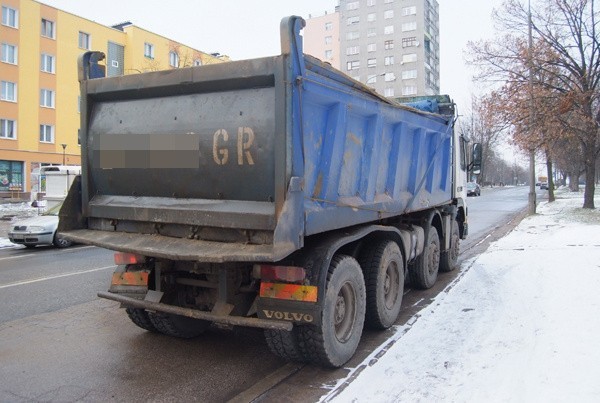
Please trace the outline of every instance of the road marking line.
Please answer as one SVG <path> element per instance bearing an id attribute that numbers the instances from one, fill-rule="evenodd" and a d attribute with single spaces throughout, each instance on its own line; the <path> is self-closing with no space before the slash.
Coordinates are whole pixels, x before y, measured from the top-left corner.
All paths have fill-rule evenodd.
<path id="1" fill-rule="evenodd" d="M 66 273 L 57 275 L 38 278 L 30 280 L 25 280 L 17 282 L 0 285 L 0 289 L 23 285 L 27 285 L 33 283 L 49 280 L 66 277 L 94 272 L 103 270 L 112 269 L 116 268 L 117 266 L 114 265 L 98 268 L 70 273 Z"/>
<path id="2" fill-rule="evenodd" d="M 83 250 L 86 249 L 95 248 L 95 246 L 85 246 L 83 247 L 79 247 L 72 249 L 68 249 L 56 251 L 54 252 L 61 254 L 66 253 L 70 253 Z M 36 253 L 28 253 L 30 254 L 25 254 L 7 257 L 0 258 L 0 261 L 17 259 L 22 258 L 35 256 L 39 255 Z M 1 248 L 4 249 L 20 249 L 22 248 L 13 247 L 15 248 L 10 247 L 12 248 Z"/>

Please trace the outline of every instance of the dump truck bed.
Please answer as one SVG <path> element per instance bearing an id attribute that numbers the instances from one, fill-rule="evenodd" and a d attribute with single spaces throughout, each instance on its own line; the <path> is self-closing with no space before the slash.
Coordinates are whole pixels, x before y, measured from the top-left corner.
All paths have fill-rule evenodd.
<path id="1" fill-rule="evenodd" d="M 307 236 L 376 221 L 447 203 L 452 200 L 451 167 L 452 122 L 446 117 L 418 111 L 382 97 L 321 61 L 303 54 L 297 19 L 282 22 L 282 55 L 272 57 L 125 76 L 82 80 L 82 177 L 62 211 L 61 231 L 72 240 L 112 249 L 172 259 L 212 262 L 235 261 L 277 261 L 302 247 Z"/>

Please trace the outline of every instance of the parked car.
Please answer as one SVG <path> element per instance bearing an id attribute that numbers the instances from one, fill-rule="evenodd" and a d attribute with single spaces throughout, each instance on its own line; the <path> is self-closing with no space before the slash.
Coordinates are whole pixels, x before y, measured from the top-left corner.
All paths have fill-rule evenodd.
<path id="1" fill-rule="evenodd" d="M 468 182 L 467 185 L 467 196 L 480 196 L 481 192 L 480 188 L 478 184 L 474 182 Z"/>
<path id="2" fill-rule="evenodd" d="M 9 240 L 13 243 L 23 245 L 29 248 L 32 248 L 38 245 L 53 245 L 60 248 L 70 247 L 73 243 L 57 234 L 57 229 L 59 220 L 58 213 L 63 203 L 60 203 L 47 210 L 46 212 L 38 216 L 17 221 L 12 226 L 8 233 Z"/>
<path id="3" fill-rule="evenodd" d="M 546 182 L 542 182 L 540 185 L 540 190 L 548 190 L 548 183 Z"/>

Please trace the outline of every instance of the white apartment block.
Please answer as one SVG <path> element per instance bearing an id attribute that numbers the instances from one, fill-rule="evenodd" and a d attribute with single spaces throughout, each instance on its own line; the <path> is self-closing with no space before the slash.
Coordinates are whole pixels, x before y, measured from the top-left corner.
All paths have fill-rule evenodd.
<path id="1" fill-rule="evenodd" d="M 340 30 L 339 26 L 340 22 L 340 17 L 336 7 L 336 12 L 328 13 L 324 15 L 316 17 L 309 16 L 309 19 L 306 20 L 306 26 L 303 32 L 305 52 L 322 60 L 330 64 L 337 69 L 341 69 L 340 58 Z"/>
<path id="2" fill-rule="evenodd" d="M 339 15 L 339 69 L 355 79 L 373 88 L 382 95 L 389 97 L 407 97 L 439 94 L 439 8 L 437 0 L 340 0 L 337 10 Z M 312 36 L 309 40 L 305 40 L 305 46 L 309 54 L 315 47 Z M 322 59 L 324 55 L 312 54 Z M 325 41 L 321 36 L 317 41 Z M 312 24 L 309 18 L 308 27 Z"/>

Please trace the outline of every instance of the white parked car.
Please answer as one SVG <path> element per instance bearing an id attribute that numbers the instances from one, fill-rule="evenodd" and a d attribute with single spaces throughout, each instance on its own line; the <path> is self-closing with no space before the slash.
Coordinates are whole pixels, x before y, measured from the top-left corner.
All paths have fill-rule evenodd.
<path id="1" fill-rule="evenodd" d="M 59 219 L 58 214 L 62 204 L 61 203 L 49 209 L 44 213 L 38 216 L 17 221 L 12 225 L 8 233 L 9 240 L 13 243 L 23 245 L 30 248 L 40 245 L 53 245 L 60 248 L 72 246 L 72 242 L 57 235 L 57 230 Z"/>

